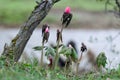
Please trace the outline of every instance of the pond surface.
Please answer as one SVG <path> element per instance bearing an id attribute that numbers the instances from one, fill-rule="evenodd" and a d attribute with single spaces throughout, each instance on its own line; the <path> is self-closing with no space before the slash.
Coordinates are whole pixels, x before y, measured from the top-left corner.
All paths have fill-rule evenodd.
<path id="1" fill-rule="evenodd" d="M 81 48 L 81 42 L 83 42 L 87 45 L 88 49 L 91 49 L 94 53 L 95 51 L 95 55 L 97 55 L 101 52 L 105 52 L 107 57 L 107 61 L 108 63 L 106 67 L 111 68 L 116 68 L 120 62 L 120 30 L 111 29 L 109 30 L 80 30 L 82 29 L 75 30 L 71 29 L 67 30 L 65 29 L 63 32 L 63 40 L 65 44 L 70 40 L 72 40 L 76 42 L 78 50 L 79 51 L 80 46 Z M 32 48 L 35 46 L 37 46 L 41 45 L 41 29 L 36 29 L 30 39 L 27 45 L 27 46 L 24 51 L 25 52 L 30 55 L 34 55 L 38 56 L 40 54 L 31 54 L 35 52 Z M 10 42 L 14 36 L 18 33 L 18 29 L 0 29 L 0 53 L 2 53 L 3 49 L 5 43 L 10 43 Z M 56 29 L 52 29 L 51 31 L 50 29 L 50 34 L 49 41 L 46 45 L 51 43 L 55 44 L 56 42 Z"/>

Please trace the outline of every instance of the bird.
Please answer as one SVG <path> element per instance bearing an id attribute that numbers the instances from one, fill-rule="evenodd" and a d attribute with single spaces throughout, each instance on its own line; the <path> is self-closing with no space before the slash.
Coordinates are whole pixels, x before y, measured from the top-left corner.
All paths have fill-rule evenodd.
<path id="1" fill-rule="evenodd" d="M 44 44 L 45 41 L 48 42 L 49 36 L 50 35 L 49 31 L 49 27 L 46 23 L 44 26 L 43 24 L 42 31 L 42 35 L 43 39 L 42 41 Z"/>
<path id="2" fill-rule="evenodd" d="M 72 15 L 70 7 L 66 7 L 61 19 L 63 27 L 65 25 L 66 28 L 70 23 L 73 15 Z"/>

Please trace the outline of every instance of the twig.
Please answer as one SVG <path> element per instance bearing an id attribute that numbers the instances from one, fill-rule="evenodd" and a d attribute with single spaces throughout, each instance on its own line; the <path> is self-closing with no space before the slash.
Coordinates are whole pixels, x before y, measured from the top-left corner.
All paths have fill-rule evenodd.
<path id="1" fill-rule="evenodd" d="M 58 62 L 59 56 L 58 50 L 59 48 L 60 39 L 60 35 L 57 42 L 56 54 L 55 59 L 54 68 L 55 70 Z"/>
<path id="2" fill-rule="evenodd" d="M 78 75 L 78 73 L 80 62 L 82 58 L 83 52 L 81 52 L 81 55 L 77 62 L 76 71 L 76 75 Z"/>
<path id="3" fill-rule="evenodd" d="M 43 67 L 43 52 L 44 46 L 44 42 L 42 40 L 42 48 L 41 59 L 41 67 Z"/>
<path id="4" fill-rule="evenodd" d="M 66 73 L 66 70 L 69 70 L 70 67 L 69 66 L 67 66 L 67 61 L 70 61 L 68 62 L 68 65 L 71 64 L 72 61 L 71 59 L 71 56 L 69 55 L 67 61 L 65 62 L 65 68 L 64 68 L 64 71 Z M 69 63 L 70 62 L 70 63 Z"/>
<path id="5" fill-rule="evenodd" d="M 64 72 L 66 73 L 67 61 L 65 63 Z"/>
<path id="6" fill-rule="evenodd" d="M 54 68 L 55 70 L 58 62 L 59 56 L 58 48 L 59 49 L 60 42 L 62 34 L 62 32 L 64 28 L 63 24 L 59 35 L 58 36 L 57 46 L 55 59 L 54 66 Z"/>

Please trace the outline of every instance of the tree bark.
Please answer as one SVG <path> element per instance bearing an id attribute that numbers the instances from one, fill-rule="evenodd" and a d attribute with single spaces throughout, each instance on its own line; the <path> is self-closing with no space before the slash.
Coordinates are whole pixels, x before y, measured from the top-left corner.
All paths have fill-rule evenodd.
<path id="1" fill-rule="evenodd" d="M 16 63 L 18 61 L 27 43 L 36 27 L 37 27 L 46 16 L 54 4 L 55 3 L 61 0 L 43 0 L 39 3 L 40 2 L 37 2 L 37 6 L 35 6 L 35 7 L 27 21 L 22 25 L 17 35 L 16 36 L 11 42 L 9 46 L 6 44 L 5 43 L 3 54 L 4 55 L 7 57 L 9 57 L 9 55 L 13 55 L 13 57 L 12 57 Z"/>
<path id="2" fill-rule="evenodd" d="M 116 0 L 115 1 L 115 2 L 119 10 L 119 14 L 120 12 L 120 1 Z"/>

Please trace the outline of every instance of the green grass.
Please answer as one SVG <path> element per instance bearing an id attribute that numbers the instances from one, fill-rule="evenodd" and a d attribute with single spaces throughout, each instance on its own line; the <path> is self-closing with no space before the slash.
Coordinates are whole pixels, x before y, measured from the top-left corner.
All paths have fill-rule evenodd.
<path id="1" fill-rule="evenodd" d="M 35 4 L 33 0 L 28 1 L 26 0 L 27 1 L 21 0 L 0 0 L 0 23 L 10 24 L 14 23 L 12 24 L 18 24 L 24 22 L 25 20 L 28 16 L 32 10 L 34 8 Z"/>
<path id="2" fill-rule="evenodd" d="M 93 11 L 97 11 L 105 9 L 104 8 L 104 4 L 99 2 L 97 2 L 94 0 L 74 0 L 76 1 L 70 0 L 62 0 L 58 3 L 56 3 L 55 7 L 60 8 L 66 8 L 64 7 L 69 6 L 73 8 L 79 9 L 83 9 Z M 64 4 L 64 5 L 63 6 L 63 4 Z"/>
<path id="3" fill-rule="evenodd" d="M 35 0 L 28 0 L 30 1 L 26 0 L 0 0 L 0 24 L 20 24 L 24 22 L 25 22 L 33 9 L 34 9 L 35 4 L 36 6 Z M 54 9 L 63 9 L 63 11 L 66 6 L 70 6 L 73 10 L 74 8 L 79 10 L 80 10 L 80 9 L 92 11 L 97 11 L 104 10 L 104 5 L 103 3 L 97 2 L 94 0 L 74 0 L 76 1 L 72 0 L 61 0 L 61 1 L 55 4 L 53 8 Z M 44 21 L 48 21 L 49 22 L 50 20 L 50 23 L 55 22 L 57 18 L 53 17 L 56 14 L 52 14 L 47 16 L 49 17 Z"/>
<path id="4" fill-rule="evenodd" d="M 28 64 L 18 63 L 16 64 L 11 66 L 7 66 L 7 67 L 2 65 L 1 67 L 0 65 L 0 80 L 107 80 L 105 79 L 110 78 L 110 80 L 119 80 L 120 78 L 120 67 L 117 69 L 110 70 L 107 72 L 103 74 L 103 73 L 96 74 L 91 72 L 91 73 L 84 74 L 77 76 L 76 76 L 73 74 L 68 72 L 66 73 L 62 72 L 64 71 L 60 69 L 53 70 L 49 69 L 40 69 L 40 66 L 38 65 L 32 64 Z"/>
<path id="5" fill-rule="evenodd" d="M 93 71 L 85 73 L 79 74 L 77 74 L 73 73 L 70 67 L 66 69 L 66 71 L 62 68 L 57 67 L 53 69 L 50 69 L 49 66 L 45 65 L 47 66 L 41 67 L 39 63 L 38 64 L 38 59 L 34 58 L 33 60 L 32 58 L 32 62 L 29 62 L 29 61 L 25 63 L 20 62 L 14 63 L 13 56 L 10 54 L 13 54 L 11 51 L 7 57 L 3 55 L 0 58 L 0 80 L 109 80 L 106 78 L 109 78 L 111 80 L 119 80 L 120 78 L 120 64 L 117 69 L 105 69 L 107 70 L 103 73 L 101 70 L 100 72 L 101 68 L 100 70 L 95 72 Z M 47 55 L 52 54 L 52 51 L 51 52 L 49 48 L 48 50 L 48 54 L 45 56 L 49 56 Z M 100 61 L 100 59 L 101 58 L 101 61 L 105 61 L 103 60 L 104 56 L 102 59 L 103 54 L 103 52 L 101 56 L 102 57 L 100 57 L 98 56 Z M 35 50 L 41 50 L 41 47 L 36 47 L 36 48 L 34 47 Z M 98 63 L 100 64 L 102 62 Z M 49 53 L 50 51 L 51 53 Z"/>

